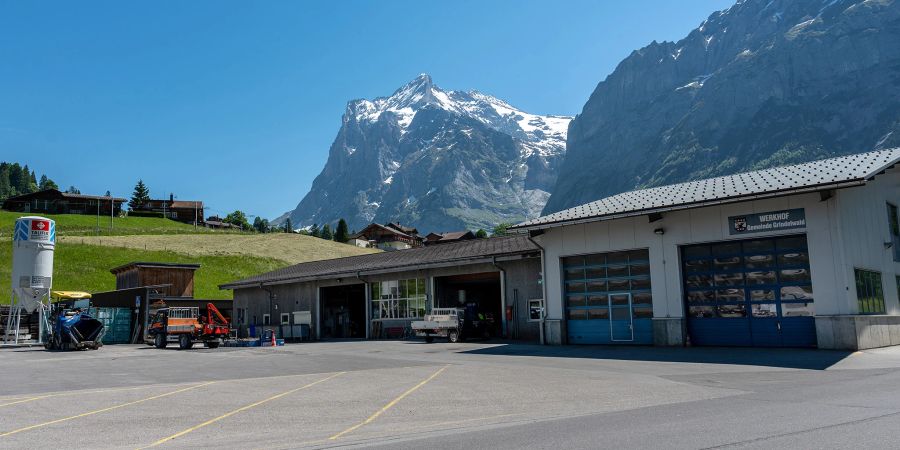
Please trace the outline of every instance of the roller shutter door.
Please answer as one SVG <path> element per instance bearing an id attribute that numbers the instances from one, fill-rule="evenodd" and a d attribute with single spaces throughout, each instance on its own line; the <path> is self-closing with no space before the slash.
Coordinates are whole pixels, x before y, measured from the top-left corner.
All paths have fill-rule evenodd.
<path id="1" fill-rule="evenodd" d="M 688 334 L 692 345 L 750 346 L 771 347 L 814 347 L 816 343 L 814 316 L 814 297 L 811 283 L 806 236 L 801 235 L 773 238 L 731 241 L 682 247 L 682 266 Z"/>

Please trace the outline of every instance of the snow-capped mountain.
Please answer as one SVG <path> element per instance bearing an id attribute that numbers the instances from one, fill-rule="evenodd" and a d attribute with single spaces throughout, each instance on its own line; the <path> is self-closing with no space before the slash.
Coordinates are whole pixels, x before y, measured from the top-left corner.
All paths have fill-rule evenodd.
<path id="1" fill-rule="evenodd" d="M 549 188 L 555 184 L 558 165 L 564 153 L 569 117 L 537 115 L 524 112 L 497 98 L 474 91 L 445 91 L 434 85 L 430 76 L 422 74 L 387 97 L 350 101 L 343 116 L 341 128 L 331 148 L 326 165 L 296 209 L 279 219 L 290 217 L 295 227 L 336 222 L 340 218 L 346 219 L 351 228 L 359 229 L 371 222 L 399 222 L 427 231 L 445 231 L 467 228 L 488 228 L 500 222 L 513 222 L 538 215 L 549 197 Z"/>

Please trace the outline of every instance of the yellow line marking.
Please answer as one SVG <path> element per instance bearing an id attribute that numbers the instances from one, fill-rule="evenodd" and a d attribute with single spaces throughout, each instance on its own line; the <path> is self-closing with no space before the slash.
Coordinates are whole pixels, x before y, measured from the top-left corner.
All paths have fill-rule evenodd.
<path id="1" fill-rule="evenodd" d="M 268 402 L 285 396 L 298 391 L 306 389 L 329 380 L 347 372 L 340 372 L 330 376 L 294 389 L 275 395 L 265 399 L 242 407 L 229 412 L 190 428 L 184 430 L 165 438 L 159 440 L 148 446 L 142 447 L 138 450 L 154 447 L 192 432 L 221 420 L 229 417 L 240 412 L 245 411 Z"/>
<path id="2" fill-rule="evenodd" d="M 14 434 L 66 421 L 84 417 L 109 411 L 125 407 L 168 396 L 216 383 L 218 381 L 212 381 L 192 386 L 142 399 L 84 413 L 55 420 L 25 427 L 10 431 L 0 434 L 0 437 L 5 437 Z"/>
<path id="3" fill-rule="evenodd" d="M 162 385 L 145 385 L 141 386 L 105 389 L 89 390 L 84 390 L 65 392 L 52 393 L 30 397 L 24 397 L 1 399 L 4 400 L 16 400 L 11 402 L 0 404 L 1 407 L 47 398 L 88 394 L 126 391 L 167 387 Z M 188 383 L 180 383 L 173 385 L 175 386 L 187 384 Z"/>
<path id="4" fill-rule="evenodd" d="M 364 421 L 357 424 L 341 432 L 329 437 L 329 440 L 334 440 L 372 422 L 382 414 L 387 411 L 398 403 L 403 399 L 429 382 L 435 378 L 448 368 L 450 365 L 446 365 L 424 380 L 415 386 L 406 391 L 369 417 Z"/>
<path id="5" fill-rule="evenodd" d="M 432 423 L 414 427 L 403 429 L 400 434 L 393 434 L 387 436 L 396 437 L 403 437 L 426 431 L 443 431 L 447 428 L 439 428 L 449 425 L 456 425 L 469 422 L 480 421 L 519 416 L 524 416 L 526 413 L 515 413 L 513 414 L 505 414 L 452 421 L 444 422 Z M 329 441 L 329 439 L 319 439 L 317 440 L 303 441 L 291 444 L 291 447 L 283 447 L 286 448 L 297 448 L 312 445 L 321 444 Z M 358 442 L 365 442 L 373 438 L 377 439 L 384 436 L 367 437 L 365 441 L 355 441 Z"/>
<path id="6" fill-rule="evenodd" d="M 51 397 L 54 395 L 42 395 L 44 396 L 39 396 L 21 399 L 14 401 L 6 403 L 0 404 L 0 407 L 2 407 L 23 403 L 28 402 L 45 398 Z"/>

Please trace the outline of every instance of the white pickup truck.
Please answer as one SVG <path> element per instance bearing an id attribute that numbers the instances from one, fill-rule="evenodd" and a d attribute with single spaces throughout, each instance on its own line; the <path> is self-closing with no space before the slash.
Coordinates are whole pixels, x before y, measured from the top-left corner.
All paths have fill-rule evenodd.
<path id="1" fill-rule="evenodd" d="M 447 338 L 449 342 L 455 343 L 460 341 L 464 320 L 464 310 L 455 308 L 434 308 L 430 314 L 426 314 L 423 321 L 416 321 L 411 324 L 411 328 L 418 337 L 424 337 L 426 342 L 430 343 L 434 341 L 435 336 Z"/>

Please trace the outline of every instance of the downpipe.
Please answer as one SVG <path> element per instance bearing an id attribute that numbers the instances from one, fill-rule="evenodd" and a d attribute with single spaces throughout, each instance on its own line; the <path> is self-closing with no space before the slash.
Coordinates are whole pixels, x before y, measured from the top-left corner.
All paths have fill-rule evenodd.
<path id="1" fill-rule="evenodd" d="M 505 330 L 500 330 L 505 332 L 505 337 L 509 338 L 511 334 L 510 331 L 510 324 L 508 320 L 506 320 L 506 309 L 508 306 L 506 300 L 506 270 L 497 263 L 496 256 L 494 256 L 491 263 L 495 268 L 499 270 L 501 279 L 501 318 L 500 316 L 501 323 L 506 323 Z"/>
<path id="2" fill-rule="evenodd" d="M 534 240 L 530 232 L 529 233 L 527 239 L 540 249 L 541 257 L 541 277 L 542 295 L 543 297 L 541 315 L 539 323 L 539 339 L 540 345 L 546 345 L 545 328 L 545 322 L 547 307 L 547 297 L 546 274 L 546 253 L 544 247 Z"/>

